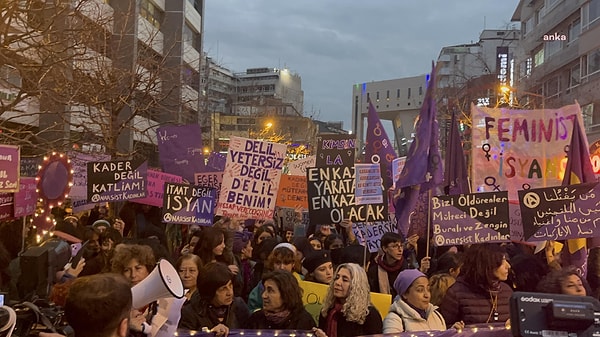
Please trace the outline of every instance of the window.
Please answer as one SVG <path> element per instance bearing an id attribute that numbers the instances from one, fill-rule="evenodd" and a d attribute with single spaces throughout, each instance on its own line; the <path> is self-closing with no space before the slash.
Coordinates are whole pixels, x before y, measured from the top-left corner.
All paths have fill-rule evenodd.
<path id="1" fill-rule="evenodd" d="M 410 99 L 411 97 L 411 88 L 408 88 L 408 93 L 407 98 Z"/>
<path id="2" fill-rule="evenodd" d="M 568 42 L 570 43 L 578 38 L 581 32 L 581 20 L 582 19 L 578 18 L 572 22 L 569 26 L 568 37 Z"/>
<path id="3" fill-rule="evenodd" d="M 551 97 L 559 94 L 560 90 L 560 80 L 559 76 L 555 76 L 549 80 L 545 83 L 545 89 L 546 97 Z"/>
<path id="4" fill-rule="evenodd" d="M 545 51 L 544 52 L 544 58 L 548 58 L 562 49 L 562 41 L 560 40 L 551 40 L 545 42 L 544 47 Z"/>
<path id="5" fill-rule="evenodd" d="M 545 11 L 546 14 L 550 12 L 555 6 L 559 4 L 562 0 L 545 0 L 545 2 L 544 6 L 546 10 Z"/>
<path id="6" fill-rule="evenodd" d="M 583 15 L 582 19 L 583 23 L 583 29 L 588 29 L 594 24 L 598 22 L 597 20 L 600 18 L 600 0 L 591 0 L 583 6 L 583 12 L 582 10 Z"/>
<path id="7" fill-rule="evenodd" d="M 569 82 L 569 88 L 571 88 L 575 87 L 580 84 L 580 65 L 578 62 L 577 64 L 572 67 L 571 67 L 570 71 Z"/>
<path id="8" fill-rule="evenodd" d="M 421 85 L 419 88 L 419 95 L 422 96 L 423 94 L 423 88 Z"/>
<path id="9" fill-rule="evenodd" d="M 397 98 L 400 98 L 400 94 L 401 90 L 399 89 L 397 89 Z"/>
<path id="10" fill-rule="evenodd" d="M 390 95 L 390 90 L 387 90 L 386 95 L 386 97 L 389 101 Z"/>
<path id="11" fill-rule="evenodd" d="M 523 34 L 526 35 L 530 33 L 533 29 L 535 25 L 535 18 L 536 17 L 532 16 L 530 18 L 526 20 L 523 24 Z"/>
<path id="12" fill-rule="evenodd" d="M 542 16 L 544 15 L 544 8 L 542 5 L 535 13 L 535 24 L 537 25 L 541 24 L 542 20 Z"/>
<path id="13" fill-rule="evenodd" d="M 534 67 L 536 67 L 544 63 L 544 48 L 541 48 L 540 50 L 535 53 L 534 60 Z"/>
<path id="14" fill-rule="evenodd" d="M 376 93 L 376 99 L 379 100 L 380 99 L 379 92 L 378 90 Z"/>
<path id="15" fill-rule="evenodd" d="M 599 71 L 600 71 L 600 49 L 596 49 L 595 51 L 590 52 L 587 56 L 587 76 L 591 75 Z"/>
<path id="16" fill-rule="evenodd" d="M 195 50 L 199 52 L 201 51 L 200 44 L 201 41 L 200 34 L 198 33 L 186 22 L 184 26 L 183 33 L 183 37 L 184 41 L 190 43 Z"/>
<path id="17" fill-rule="evenodd" d="M 141 0 L 140 5 L 140 16 L 144 17 L 148 21 L 157 28 L 161 29 L 160 28 L 161 22 L 162 24 L 164 14 L 161 9 L 149 0 Z"/>

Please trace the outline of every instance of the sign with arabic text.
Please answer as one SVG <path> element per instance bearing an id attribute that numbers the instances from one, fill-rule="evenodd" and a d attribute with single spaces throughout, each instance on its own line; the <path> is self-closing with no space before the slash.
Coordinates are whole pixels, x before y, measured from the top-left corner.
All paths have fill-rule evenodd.
<path id="1" fill-rule="evenodd" d="M 600 204 L 598 200 L 600 193 L 600 186 L 598 182 L 524 190 L 518 191 L 523 225 L 524 238 L 528 241 L 559 240 L 568 239 L 594 237 L 600 236 Z"/>

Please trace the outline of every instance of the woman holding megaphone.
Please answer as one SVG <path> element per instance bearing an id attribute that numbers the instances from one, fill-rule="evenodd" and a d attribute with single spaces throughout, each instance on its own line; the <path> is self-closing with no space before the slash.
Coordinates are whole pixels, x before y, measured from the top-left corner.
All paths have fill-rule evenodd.
<path id="1" fill-rule="evenodd" d="M 181 307 L 185 300 L 183 286 L 175 268 L 164 259 L 157 265 L 151 246 L 130 244 L 121 244 L 116 247 L 112 263 L 112 272 L 124 275 L 131 282 L 133 298 L 133 308 L 130 315 L 129 326 L 131 335 L 138 337 L 149 337 L 171 336 L 175 332 L 179 319 Z M 166 284 L 172 282 L 174 284 Z"/>

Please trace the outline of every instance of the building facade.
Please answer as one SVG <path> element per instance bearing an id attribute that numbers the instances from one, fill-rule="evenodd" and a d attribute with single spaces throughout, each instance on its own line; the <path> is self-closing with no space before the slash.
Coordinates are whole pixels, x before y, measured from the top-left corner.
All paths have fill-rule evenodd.
<path id="1" fill-rule="evenodd" d="M 519 50 L 514 60 L 516 76 L 514 90 L 514 95 L 519 106 L 555 108 L 577 101 L 581 106 L 587 135 L 590 143 L 600 139 L 600 68 L 600 0 L 546 0 L 542 1 L 520 0 L 511 20 L 521 23 L 522 36 L 519 45 Z"/>
<path id="2" fill-rule="evenodd" d="M 427 85 L 428 75 L 421 75 L 412 77 L 380 81 L 376 81 L 354 85 L 352 93 L 352 133 L 356 135 L 362 149 L 364 145 L 365 131 L 367 124 L 365 120 L 368 114 L 368 103 L 370 99 L 382 120 L 391 120 L 395 131 L 394 135 L 388 134 L 388 138 L 394 137 L 396 141 L 396 151 L 401 156 L 406 155 L 413 134 L 415 121 L 423 101 Z"/>
<path id="3" fill-rule="evenodd" d="M 28 43 L 26 52 L 11 48 L 22 45 L 3 46 L 15 57 L 8 61 L 14 71 L 8 77 L 0 79 L 1 90 L 15 93 L 17 99 L 32 92 L 37 93 L 17 105 L 11 106 L 9 101 L 3 101 L 2 125 L 12 122 L 26 123 L 35 130 L 38 144 L 51 144 L 52 150 L 92 148 L 118 156 L 144 155 L 157 167 L 156 126 L 168 123 L 197 123 L 201 120 L 200 99 L 200 65 L 201 61 L 204 0 L 86 0 L 75 2 L 70 8 L 47 3 L 40 7 L 40 2 L 28 1 L 9 1 L 8 6 L 27 14 L 25 20 L 12 20 L 11 33 L 23 38 L 22 43 Z M 26 38 L 34 34 L 56 44 L 33 44 Z M 30 68 L 49 75 L 38 80 L 36 91 L 31 89 L 32 77 L 39 76 Z M 48 66 L 40 55 L 45 53 L 56 62 Z M 36 65 L 26 68 L 27 61 L 32 61 Z M 17 77 L 18 81 L 9 82 L 10 77 Z M 36 116 L 26 120 L 23 116 Z M 18 56 L 31 57 L 26 60 Z M 40 145 L 41 151 L 48 151 Z M 41 29 L 45 25 L 51 29 Z M 8 68 L 3 66 L 2 73 Z"/>

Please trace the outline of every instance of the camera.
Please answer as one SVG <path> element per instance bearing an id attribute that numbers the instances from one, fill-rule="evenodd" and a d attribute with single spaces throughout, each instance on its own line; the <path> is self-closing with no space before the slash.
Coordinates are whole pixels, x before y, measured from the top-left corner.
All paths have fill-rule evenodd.
<path id="1" fill-rule="evenodd" d="M 15 303 L 10 307 L 16 315 L 16 320 L 14 328 L 10 334 L 10 337 L 14 336 L 19 337 L 38 336 L 40 332 L 55 332 L 68 337 L 74 337 L 74 331 L 64 320 L 64 312 L 61 307 L 55 305 L 45 300 L 39 300 L 34 303 L 30 302 L 25 302 Z M 2 310 L 7 307 L 2 307 L 0 310 L 0 323 L 2 323 L 8 315 L 7 310 Z M 0 333 L 0 337 L 5 337 L 9 331 L 4 331 Z"/>

